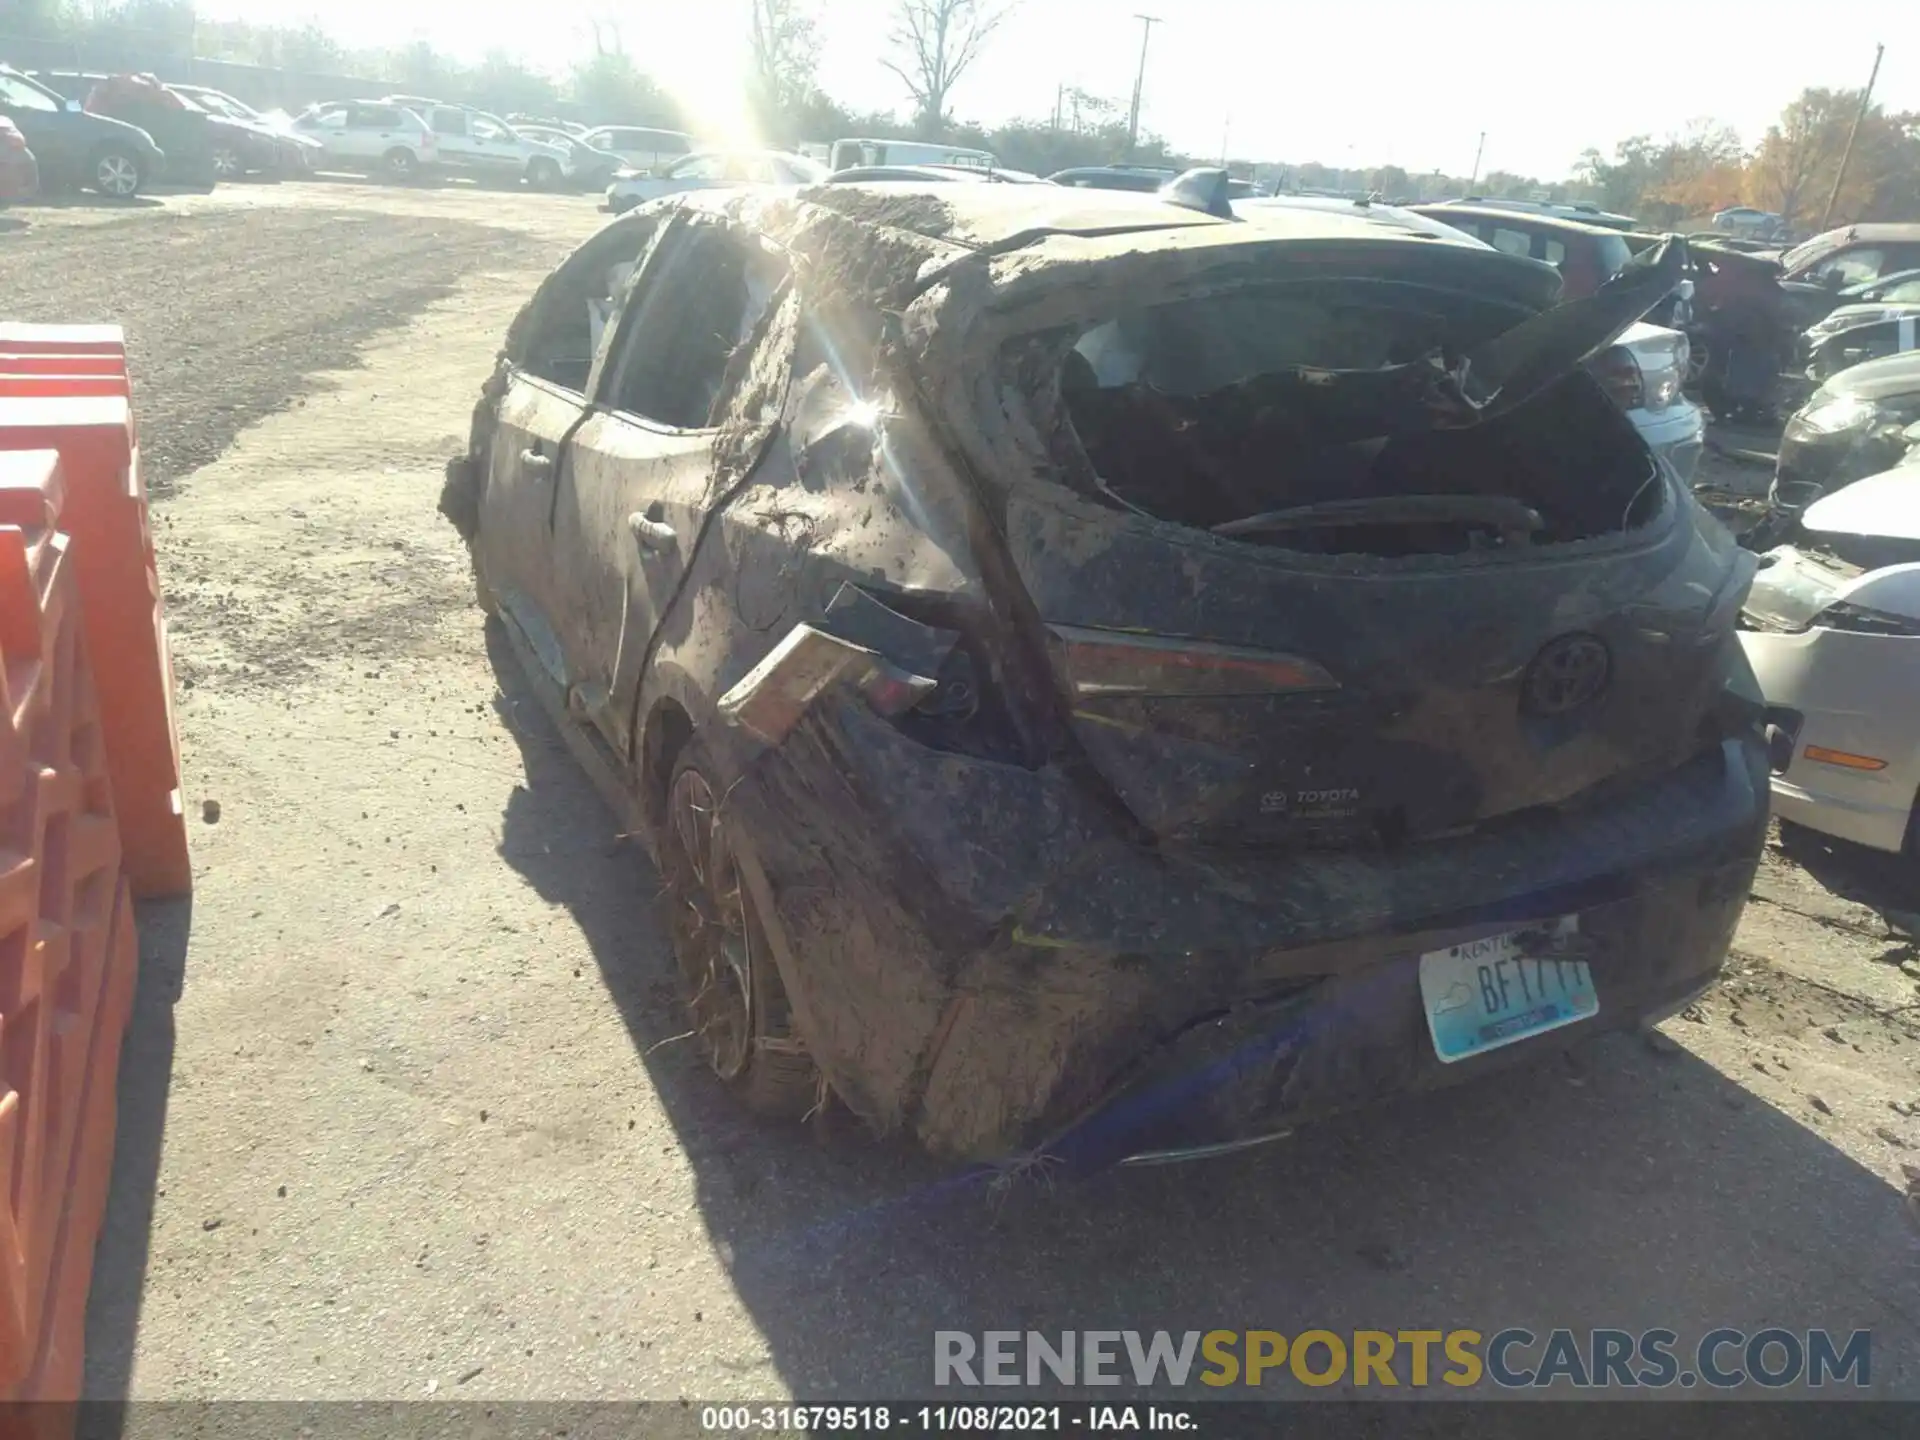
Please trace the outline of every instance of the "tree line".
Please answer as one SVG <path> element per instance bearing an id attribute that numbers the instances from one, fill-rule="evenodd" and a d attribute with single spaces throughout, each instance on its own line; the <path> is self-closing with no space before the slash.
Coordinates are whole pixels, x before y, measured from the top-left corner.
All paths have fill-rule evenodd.
<path id="1" fill-rule="evenodd" d="M 1920 219 L 1920 114 L 1860 106 L 1860 91 L 1808 88 L 1751 147 L 1729 127 L 1704 119 L 1660 140 L 1644 133 L 1621 140 L 1608 155 L 1590 148 L 1567 176 L 1549 179 L 1497 171 L 1483 177 L 1412 173 L 1394 166 L 1355 170 L 1269 160 L 1237 162 L 1235 171 L 1280 188 L 1336 190 L 1410 201 L 1456 195 L 1590 201 L 1658 226 L 1676 225 L 1737 204 L 1780 213 L 1792 229 L 1816 226 L 1832 198 L 1832 220 Z M 818 82 L 818 16 L 824 0 L 745 0 L 750 7 L 748 109 L 766 143 L 787 146 L 850 135 L 931 138 L 990 149 L 1008 165 L 1045 174 L 1065 167 L 1126 160 L 1175 168 L 1225 159 L 1181 154 L 1154 133 L 1130 134 L 1124 102 L 1083 91 L 1062 89 L 1052 114 L 985 127 L 955 117 L 954 94 L 977 72 L 1014 0 L 892 0 L 883 64 L 899 81 L 902 111 L 854 111 L 825 94 Z M 595 24 L 592 49 L 560 76 L 545 74 L 503 50 L 466 66 L 423 41 L 379 50 L 349 49 L 317 25 L 293 27 L 200 19 L 191 0 L 12 0 L 0 28 L 30 38 L 116 42 L 128 52 L 234 61 L 315 75 L 354 76 L 514 113 L 570 114 L 597 122 L 692 128 L 672 95 L 629 53 L 616 20 Z M 1860 125 L 1843 185 L 1833 188 L 1856 116 Z"/>

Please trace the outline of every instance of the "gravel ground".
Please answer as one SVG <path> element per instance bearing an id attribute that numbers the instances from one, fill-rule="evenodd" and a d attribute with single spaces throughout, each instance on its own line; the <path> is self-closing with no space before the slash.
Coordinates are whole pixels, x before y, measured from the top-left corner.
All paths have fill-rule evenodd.
<path id="1" fill-rule="evenodd" d="M 469 607 L 463 552 L 433 511 L 440 475 L 508 319 L 537 278 L 597 221 L 581 200 L 293 184 L 123 212 L 33 211 L 0 238 L 0 289 L 40 317 L 117 319 L 128 327 L 144 443 L 176 481 L 155 512 L 175 639 L 190 814 L 218 799 L 218 824 L 195 823 L 195 900 L 142 910 L 142 987 L 123 1065 L 115 1188 L 90 1311 L 89 1393 L 140 1398 L 864 1398 L 927 1394 L 933 1329 L 1666 1325 L 1691 1338 L 1717 1325 L 1872 1328 L 1874 1391 L 1920 1397 L 1919 1247 L 1893 1180 L 1920 1139 L 1920 1039 L 1912 949 L 1881 916 L 1920 905 L 1903 870 L 1796 837 L 1771 851 L 1726 984 L 1658 1036 L 1602 1039 L 1564 1063 L 1388 1108 L 1234 1160 L 993 1196 L 916 1157 L 844 1135 L 761 1128 L 736 1114 L 687 1053 L 650 876 L 542 721 Z"/>

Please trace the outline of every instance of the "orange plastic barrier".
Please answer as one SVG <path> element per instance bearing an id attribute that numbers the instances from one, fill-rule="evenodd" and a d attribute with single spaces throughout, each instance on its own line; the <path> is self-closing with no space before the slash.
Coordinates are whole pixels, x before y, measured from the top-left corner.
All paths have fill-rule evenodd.
<path id="1" fill-rule="evenodd" d="M 123 355 L 73 352 L 61 353 L 32 351 L 20 352 L 0 348 L 0 372 L 13 375 L 54 374 L 127 375 L 127 366 Z"/>
<path id="2" fill-rule="evenodd" d="M 125 373 L 115 374 L 48 373 L 22 374 L 11 372 L 0 361 L 0 396 L 34 396 L 93 395 L 130 397 L 129 381 Z"/>
<path id="3" fill-rule="evenodd" d="M 51 449 L 59 452 L 68 496 L 61 523 L 72 538 L 84 619 L 102 710 L 106 761 L 114 783 L 127 879 L 137 897 L 180 895 L 191 889 L 170 657 L 130 405 L 122 395 L 16 396 L 0 382 L 0 451 Z"/>
<path id="4" fill-rule="evenodd" d="M 107 324 L 54 325 L 0 322 L 0 353 L 86 353 L 125 356 L 124 332 L 120 326 Z"/>
<path id="5" fill-rule="evenodd" d="M 58 455 L 46 451 L 0 454 L 0 1400 L 73 1400 L 80 1393 L 86 1300 L 111 1171 L 119 1048 L 131 1008 L 138 953 L 81 605 L 74 541 L 62 531 L 64 494 Z"/>

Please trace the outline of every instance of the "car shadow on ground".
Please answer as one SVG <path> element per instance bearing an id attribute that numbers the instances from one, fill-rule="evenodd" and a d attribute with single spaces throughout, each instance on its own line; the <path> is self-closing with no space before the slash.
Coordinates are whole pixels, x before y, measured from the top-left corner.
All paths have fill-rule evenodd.
<path id="1" fill-rule="evenodd" d="M 174 901 L 143 902 L 136 908 L 140 965 L 131 1020 L 123 1040 L 118 1073 L 115 1149 L 109 1201 L 96 1248 L 87 1318 L 85 1396 L 111 1401 L 128 1396 L 135 1341 L 147 1282 L 152 1223 L 175 1053 L 174 1010 L 182 994 L 192 922 L 191 898 Z"/>
<path id="2" fill-rule="evenodd" d="M 1782 820 L 1779 827 L 1779 850 L 1833 895 L 1873 908 L 1886 918 L 1894 932 L 1920 939 L 1920 867 L 1910 855 L 1880 851 Z"/>
<path id="3" fill-rule="evenodd" d="M 746 1118 L 685 1043 L 674 965 L 655 910 L 658 882 L 569 755 L 493 625 L 488 642 L 501 687 L 500 712 L 519 742 L 526 778 L 505 800 L 502 857 L 579 926 L 695 1173 L 703 1220 L 766 1350 L 722 1358 L 747 1394 L 782 1387 L 807 1400 L 1023 1398 L 1006 1392 L 933 1391 L 934 1330 L 1076 1330 L 1347 1329 L 1663 1326 L 1692 1341 L 1717 1326 L 1874 1328 L 1873 1388 L 1881 1393 L 1920 1394 L 1910 1296 L 1920 1282 L 1920 1249 L 1891 1186 L 1680 1047 L 1635 1034 L 1604 1037 L 1565 1058 L 1315 1127 L 1266 1150 L 1202 1164 L 1119 1172 L 1069 1185 L 1039 1171 L 995 1180 L 845 1131 L 824 1139 L 809 1127 L 763 1125 Z"/>

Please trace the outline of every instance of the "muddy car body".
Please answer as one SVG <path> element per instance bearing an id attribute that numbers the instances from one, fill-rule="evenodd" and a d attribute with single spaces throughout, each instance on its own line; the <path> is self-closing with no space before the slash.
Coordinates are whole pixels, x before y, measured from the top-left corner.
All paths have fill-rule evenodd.
<path id="1" fill-rule="evenodd" d="M 1658 463 L 1582 366 L 1673 281 L 1639 262 L 1599 296 L 1551 309 L 1559 279 L 1543 264 L 1358 218 L 1303 210 L 1255 228 L 1130 195 L 1050 187 L 944 185 L 681 197 L 616 220 L 559 269 L 516 320 L 442 504 L 472 544 L 479 588 L 584 758 L 654 847 L 708 1059 L 763 1109 L 801 1112 L 830 1090 L 873 1126 L 958 1155 L 1098 1161 L 1188 1154 L 1269 1137 L 1303 1119 L 1467 1075 L 1680 1005 L 1716 974 L 1759 854 L 1768 789 L 1757 702 L 1732 626 L 1752 563 Z M 1512 985 L 1590 984 L 1599 1012 L 1559 1015 L 1542 994 L 1525 1024 L 1446 1058 L 1426 981 L 1478 953 Z M 731 1020 L 710 1013 L 727 984 L 739 991 Z"/>

